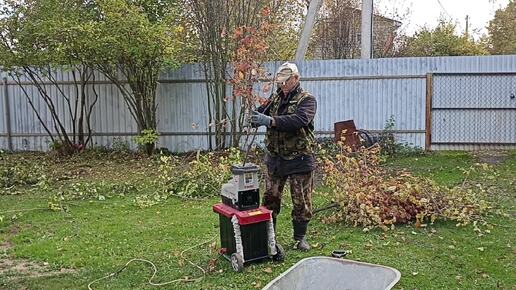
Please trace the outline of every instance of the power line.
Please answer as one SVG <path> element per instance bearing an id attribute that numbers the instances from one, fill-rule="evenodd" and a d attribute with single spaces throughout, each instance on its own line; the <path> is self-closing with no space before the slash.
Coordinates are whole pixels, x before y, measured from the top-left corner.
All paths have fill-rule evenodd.
<path id="1" fill-rule="evenodd" d="M 442 4 L 440 0 L 437 0 L 438 3 L 442 9 L 450 19 L 451 20 L 453 19 L 451 15 L 450 15 Z"/>

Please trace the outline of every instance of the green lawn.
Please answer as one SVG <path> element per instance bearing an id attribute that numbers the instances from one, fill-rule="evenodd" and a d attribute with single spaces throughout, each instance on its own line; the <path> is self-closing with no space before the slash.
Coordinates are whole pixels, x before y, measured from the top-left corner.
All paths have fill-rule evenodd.
<path id="1" fill-rule="evenodd" d="M 397 268 L 403 276 L 395 289 L 516 289 L 515 208 L 516 152 L 511 152 L 505 161 L 495 166 L 497 174 L 490 184 L 491 199 L 498 210 L 486 218 L 493 226 L 480 237 L 472 226 L 458 228 L 452 222 L 442 222 L 419 229 L 407 224 L 387 233 L 378 230 L 367 232 L 341 224 L 321 224 L 322 212 L 310 224 L 309 241 L 315 249 L 303 254 L 292 249 L 289 213 L 291 204 L 287 197 L 278 225 L 279 242 L 287 249 L 287 260 L 283 263 L 264 262 L 247 266 L 243 273 L 233 273 L 228 262 L 217 257 L 218 231 L 218 218 L 210 207 L 219 200 L 186 201 L 173 198 L 152 207 L 141 209 L 133 205 L 134 193 L 102 200 L 73 201 L 68 212 L 56 212 L 44 209 L 21 212 L 12 212 L 20 209 L 43 208 L 47 207 L 47 196 L 31 187 L 16 186 L 0 194 L 0 249 L 0 289 L 85 289 L 89 282 L 113 272 L 121 267 L 131 258 L 141 258 L 151 260 L 159 269 L 154 282 L 163 282 L 185 277 L 196 278 L 202 276 L 202 272 L 188 262 L 211 269 L 201 281 L 187 283 L 178 282 L 161 288 L 166 289 L 251 289 L 260 288 L 301 259 L 310 256 L 328 255 L 334 249 L 344 248 L 350 250 L 349 259 L 381 264 Z M 59 161 L 52 157 L 39 154 L 2 155 L 0 162 L 13 164 L 23 159 L 26 164 L 34 164 L 36 170 L 44 170 L 47 175 L 61 178 L 50 187 L 55 188 L 79 181 L 97 182 L 101 180 L 117 183 L 126 182 L 137 185 L 147 191 L 153 191 L 152 182 L 157 161 L 148 159 L 92 154 Z M 416 174 L 429 177 L 441 184 L 452 185 L 462 182 L 461 168 L 466 168 L 478 162 L 477 157 L 464 153 L 450 152 L 392 159 L 385 165 L 393 170 L 405 168 Z M 145 289 L 156 288 L 146 284 L 152 269 L 144 264 L 133 264 L 117 276 L 93 284 L 94 289 Z M 33 269 L 26 272 L 2 271 L 10 262 Z M 322 196 L 315 196 L 315 207 L 323 206 L 328 202 Z"/>

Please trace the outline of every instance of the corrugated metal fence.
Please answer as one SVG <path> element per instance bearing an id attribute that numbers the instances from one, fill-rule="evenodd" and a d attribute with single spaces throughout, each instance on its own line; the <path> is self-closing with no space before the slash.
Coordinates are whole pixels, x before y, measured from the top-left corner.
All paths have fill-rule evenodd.
<path id="1" fill-rule="evenodd" d="M 298 64 L 302 78 L 302 86 L 316 96 L 318 103 L 318 111 L 316 117 L 316 129 L 318 137 L 329 137 L 333 135 L 334 123 L 343 120 L 353 119 L 358 128 L 378 132 L 383 129 L 387 120 L 393 115 L 396 122 L 394 131 L 399 141 L 423 148 L 431 146 L 432 149 L 476 149 L 488 146 L 495 148 L 516 148 L 516 100 L 510 97 L 516 93 L 516 55 L 508 56 L 406 58 L 362 60 L 324 60 L 308 61 Z M 162 74 L 158 91 L 158 114 L 160 137 L 159 146 L 178 152 L 208 148 L 208 116 L 206 86 L 201 67 L 197 65 L 187 65 L 179 69 Z M 11 148 L 15 150 L 47 150 L 49 139 L 23 95 L 21 89 L 9 78 L 1 85 L 0 122 L 0 148 Z M 100 97 L 92 115 L 93 141 L 95 145 L 112 146 L 114 140 L 131 143 L 136 131 L 136 126 L 121 96 L 115 86 L 98 76 L 99 83 L 94 85 Z M 51 123 L 43 102 L 34 86 L 25 85 L 44 120 Z M 57 99 L 58 108 L 63 116 L 67 114 L 62 101 Z M 272 61 L 265 66 L 272 72 L 280 63 Z M 71 80 L 71 76 L 64 71 L 59 80 L 66 82 Z M 75 90 L 64 82 L 63 87 L 73 95 Z M 91 84 L 87 89 L 92 90 Z"/>
<path id="2" fill-rule="evenodd" d="M 431 128 L 427 128 L 430 132 L 427 142 L 427 146 L 435 150 L 463 150 L 516 148 L 516 72 L 508 73 L 483 73 L 444 73 L 432 74 L 430 84 L 432 93 L 430 97 L 430 118 Z"/>

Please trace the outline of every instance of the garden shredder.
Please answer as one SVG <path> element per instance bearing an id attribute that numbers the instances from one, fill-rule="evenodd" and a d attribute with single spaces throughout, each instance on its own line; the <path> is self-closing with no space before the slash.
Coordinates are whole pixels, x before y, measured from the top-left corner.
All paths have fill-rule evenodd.
<path id="1" fill-rule="evenodd" d="M 231 262 L 232 267 L 234 271 L 239 272 L 243 271 L 244 263 L 271 258 L 276 261 L 284 261 L 285 253 L 281 245 L 276 242 L 275 233 L 271 211 L 260 205 L 258 172 L 261 170 L 256 164 L 250 163 L 245 163 L 242 165 L 233 165 L 231 169 L 232 177 L 230 181 L 222 186 L 221 193 L 222 203 L 214 204 L 213 211 L 219 214 L 221 247 L 220 251 L 221 255 Z"/>

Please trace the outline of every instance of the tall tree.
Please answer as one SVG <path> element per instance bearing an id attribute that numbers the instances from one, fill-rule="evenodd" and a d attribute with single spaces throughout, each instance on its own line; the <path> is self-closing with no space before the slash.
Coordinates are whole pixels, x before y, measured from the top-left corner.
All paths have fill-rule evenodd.
<path id="1" fill-rule="evenodd" d="M 360 55 L 360 38 L 359 38 L 361 18 L 360 17 L 360 10 L 356 9 L 360 6 L 360 0 L 346 0 L 342 1 L 330 0 L 325 0 L 321 8 L 316 25 L 314 34 L 312 38 L 311 53 L 315 58 L 330 59 L 342 59 L 353 58 L 357 55 Z"/>
<path id="2" fill-rule="evenodd" d="M 90 42 L 90 36 L 85 30 L 76 28 L 90 16 L 84 4 L 80 2 L 71 0 L 36 0 L 14 1 L 5 1 L 0 18 L 0 45 L 2 52 L 0 58 L 0 65 L 3 69 L 8 71 L 14 80 L 18 84 L 35 115 L 53 143 L 57 147 L 64 153 L 70 153 L 83 149 L 91 140 L 92 132 L 90 124 L 90 117 L 94 106 L 98 98 L 96 91 L 87 89 L 87 83 L 94 78 L 92 67 L 85 62 L 82 46 Z M 30 92 L 29 86 L 35 87 L 40 98 L 46 106 L 47 114 L 39 110 Z M 72 81 L 65 85 L 58 77 L 63 73 L 69 73 Z M 64 106 L 66 111 L 64 115 L 58 111 L 58 106 Z M 50 116 L 51 121 L 46 120 L 45 115 Z M 72 90 L 67 90 L 68 86 L 72 86 Z"/>
<path id="3" fill-rule="evenodd" d="M 467 35 L 459 35 L 455 34 L 455 24 L 443 20 L 442 19 L 434 29 L 423 28 L 412 37 L 408 37 L 405 46 L 402 50 L 402 56 L 415 56 L 419 57 L 428 56 L 452 56 L 475 55 L 484 55 L 488 53 L 483 44 L 475 41 Z"/>
<path id="4" fill-rule="evenodd" d="M 189 24 L 192 30 L 190 34 L 197 38 L 199 61 L 203 64 L 205 76 L 207 80 L 208 103 L 208 123 L 214 126 L 208 126 L 208 132 L 210 136 L 214 133 L 215 137 L 215 145 L 209 137 L 209 148 L 222 148 L 227 146 L 226 136 L 230 127 L 233 135 L 232 145 L 237 147 L 239 138 L 235 135 L 240 129 L 237 122 L 239 113 L 234 109 L 238 105 L 234 98 L 228 98 L 226 91 L 226 86 L 233 77 L 235 71 L 229 67 L 236 59 L 239 37 L 234 37 L 234 32 L 238 29 L 254 29 L 258 30 L 263 20 L 272 25 L 279 24 L 275 31 L 271 31 L 266 37 L 267 42 L 275 49 L 271 49 L 268 59 L 279 59 L 294 55 L 297 38 L 295 32 L 295 21 L 300 9 L 292 9 L 299 6 L 302 1 L 270 0 L 261 1 L 249 0 L 184 0 L 183 4 L 187 9 L 183 17 Z M 264 8 L 268 8 L 272 12 L 266 17 L 259 17 Z M 233 99 L 233 110 L 229 108 L 227 101 Z"/>
<path id="5" fill-rule="evenodd" d="M 287 1 L 283 0 L 275 0 L 271 6 L 270 15 L 268 18 L 268 22 L 271 26 L 271 32 L 267 34 L 267 44 L 270 48 L 267 52 L 267 60 L 277 60 L 279 61 L 294 60 L 303 23 L 305 15 L 304 14 L 308 8 L 309 0 L 291 0 Z"/>
<path id="6" fill-rule="evenodd" d="M 180 39 L 179 34 L 182 28 L 177 19 L 179 7 L 171 0 L 8 0 L 0 21 L 2 28 L 0 45 L 9 54 L 0 56 L 3 66 L 11 69 L 13 76 L 22 85 L 21 76 L 28 76 L 43 98 L 53 119 L 54 130 L 50 129 L 34 106 L 30 97 L 25 91 L 27 99 L 52 140 L 56 134 L 62 142 L 71 146 L 76 143 L 76 131 L 83 132 L 82 123 L 89 119 L 95 99 L 91 102 L 85 102 L 85 84 L 94 80 L 93 69 L 100 71 L 118 87 L 138 127 L 138 132 L 146 131 L 156 131 L 157 124 L 156 111 L 157 107 L 156 96 L 158 77 L 163 68 L 177 65 L 180 48 Z M 62 89 L 55 71 L 64 69 L 71 70 L 74 80 L 78 80 L 77 92 L 82 98 L 73 98 Z M 68 108 L 68 115 L 60 115 L 56 108 L 57 99 L 63 99 Z M 45 85 L 48 81 L 55 86 L 58 93 L 53 93 Z M 91 139 L 91 129 L 87 121 L 89 134 L 83 145 Z M 73 121 L 70 130 L 65 122 L 69 117 Z M 152 151 L 154 144 L 148 144 L 146 148 L 148 152 Z M 85 104 L 91 104 L 89 108 Z"/>
<path id="7" fill-rule="evenodd" d="M 96 23 L 98 34 L 95 43 L 98 45 L 91 50 L 92 64 L 118 87 L 137 125 L 139 134 L 145 130 L 156 131 L 158 121 L 156 115 L 157 106 L 156 97 L 159 73 L 166 67 L 174 67 L 178 65 L 181 48 L 180 34 L 183 28 L 178 20 L 179 12 L 179 7 L 174 1 L 168 0 L 96 0 L 98 17 Z M 154 145 L 149 143 L 146 147 L 148 153 L 152 152 Z"/>
<path id="8" fill-rule="evenodd" d="M 237 27 L 233 34 L 232 38 L 236 43 L 236 50 L 232 60 L 232 66 L 234 70 L 233 77 L 230 81 L 232 88 L 232 101 L 240 105 L 237 112 L 237 108 L 233 107 L 232 114 L 232 128 L 238 128 L 232 131 L 232 145 L 237 147 L 244 132 L 250 133 L 245 128 L 247 122 L 244 120 L 245 116 L 250 114 L 252 109 L 256 109 L 256 103 L 263 101 L 260 95 L 255 93 L 255 89 L 260 81 L 269 78 L 263 64 L 266 59 L 269 51 L 268 36 L 274 28 L 267 20 L 270 15 L 270 11 L 267 7 L 262 9 L 259 16 L 260 22 L 259 27 Z M 270 83 L 264 85 L 264 92 L 271 88 Z M 246 139 L 244 143 L 248 145 L 248 141 L 249 133 Z"/>
<path id="9" fill-rule="evenodd" d="M 516 54 L 516 1 L 510 0 L 508 4 L 505 8 L 497 10 L 494 17 L 490 22 L 488 28 L 491 46 L 491 52 L 494 54 Z"/>
<path id="10" fill-rule="evenodd" d="M 356 58 L 360 56 L 361 46 L 360 47 L 361 35 L 361 0 L 325 0 L 320 10 L 311 43 L 310 53 L 314 58 L 329 59 L 339 59 Z M 409 11 L 402 11 L 396 7 L 391 7 L 380 1 L 375 1 L 375 6 L 373 20 L 373 53 L 374 57 L 382 57 L 395 56 L 397 52 L 396 48 L 396 44 L 400 37 L 398 32 L 403 20 L 407 18 Z M 384 16 L 388 14 L 391 18 Z"/>

